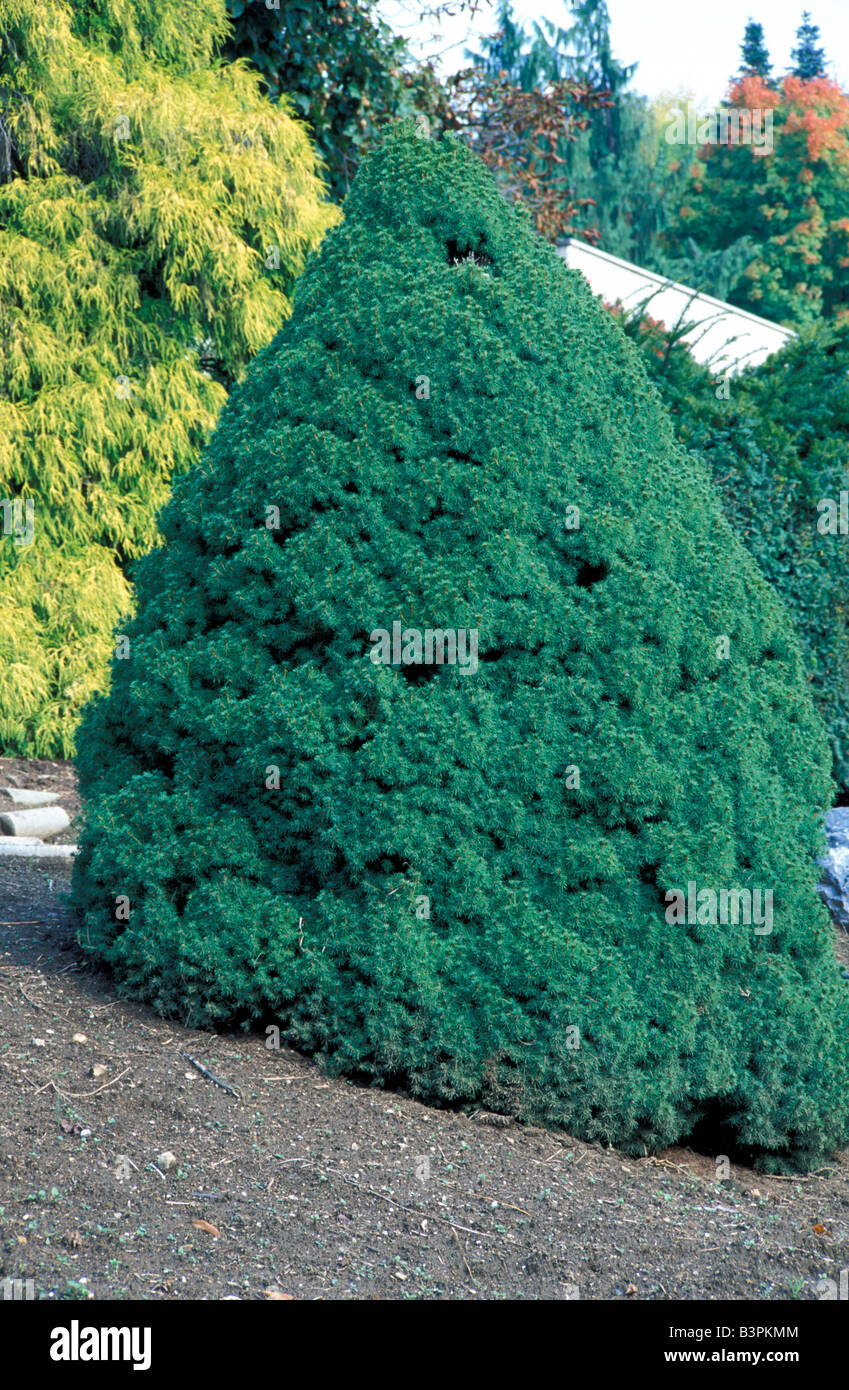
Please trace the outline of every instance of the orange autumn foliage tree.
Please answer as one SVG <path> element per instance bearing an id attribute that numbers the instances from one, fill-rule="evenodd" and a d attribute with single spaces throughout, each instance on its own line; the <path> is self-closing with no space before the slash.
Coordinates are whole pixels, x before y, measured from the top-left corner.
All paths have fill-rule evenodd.
<path id="1" fill-rule="evenodd" d="M 827 77 L 804 80 L 790 74 L 774 86 L 756 74 L 741 78 L 731 87 L 726 109 L 751 112 L 756 139 L 746 138 L 748 124 L 729 122 L 722 139 L 698 147 L 686 199 L 667 239 L 671 250 L 691 236 L 703 251 L 722 250 L 744 235 L 753 241 L 753 256 L 730 300 L 763 316 L 796 326 L 825 318 L 849 320 L 849 96 Z"/>

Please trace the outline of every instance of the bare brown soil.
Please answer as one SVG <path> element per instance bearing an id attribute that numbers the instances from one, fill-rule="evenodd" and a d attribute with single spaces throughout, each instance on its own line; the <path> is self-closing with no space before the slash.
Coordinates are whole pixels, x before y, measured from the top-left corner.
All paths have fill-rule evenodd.
<path id="1" fill-rule="evenodd" d="M 69 884 L 68 862 L 4 860 L 0 862 L 0 1278 L 33 1279 L 39 1299 L 256 1299 L 285 1295 L 300 1299 L 817 1299 L 819 1280 L 849 1267 L 849 1154 L 809 1178 L 768 1178 L 737 1165 L 720 1181 L 715 1157 L 680 1148 L 640 1161 L 554 1133 L 504 1123 L 500 1117 L 433 1110 L 405 1096 L 326 1078 L 313 1062 L 290 1050 L 268 1051 L 263 1035 L 195 1033 L 119 999 L 108 976 L 90 967 L 77 947 L 62 896 Z M 0 781 L 62 791 L 61 805 L 77 814 L 72 770 L 63 764 L 23 764 L 0 758 Z M 196 1070 L 188 1055 L 239 1094 L 233 1095 Z"/>

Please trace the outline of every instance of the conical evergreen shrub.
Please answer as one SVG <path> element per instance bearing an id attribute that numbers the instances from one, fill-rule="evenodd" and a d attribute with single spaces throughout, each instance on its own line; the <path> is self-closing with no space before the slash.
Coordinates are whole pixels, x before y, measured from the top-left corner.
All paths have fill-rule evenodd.
<path id="1" fill-rule="evenodd" d="M 215 58 L 227 27 L 224 0 L 189 6 L 178 0 L 51 0 L 0 0 L 0 504 L 0 751 L 39 756 L 70 755 L 81 710 L 92 692 L 105 687 L 114 626 L 132 606 L 128 570 L 156 539 L 156 515 L 167 499 L 171 477 L 195 462 L 230 386 L 289 313 L 292 286 L 309 252 L 338 215 L 329 204 L 305 128 L 295 121 L 285 100 L 277 107 L 261 96 L 257 76 Z"/>
<path id="2" fill-rule="evenodd" d="M 335 228 L 298 282 L 293 316 L 233 391 L 203 461 L 179 482 L 163 517 L 164 546 L 142 562 L 139 610 L 108 696 L 86 713 L 78 763 L 89 816 L 73 883 L 83 945 L 113 968 L 126 993 L 199 1026 L 260 1020 L 337 1071 L 404 1086 L 430 1101 L 479 1104 L 641 1153 L 709 1123 L 768 1162 L 813 1163 L 849 1129 L 849 987 L 838 973 L 829 919 L 814 890 L 823 811 L 830 799 L 829 753 L 785 611 L 727 525 L 703 468 L 681 450 L 632 345 L 583 284 L 502 200 L 482 165 L 455 140 L 430 141 L 400 127 L 364 166 Z"/>

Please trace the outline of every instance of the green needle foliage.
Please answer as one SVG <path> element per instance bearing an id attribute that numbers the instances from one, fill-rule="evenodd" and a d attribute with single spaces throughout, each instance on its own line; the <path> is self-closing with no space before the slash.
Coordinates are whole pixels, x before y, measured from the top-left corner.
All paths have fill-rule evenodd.
<path id="1" fill-rule="evenodd" d="M 805 82 L 825 76 L 826 67 L 824 50 L 817 45 L 820 35 L 819 27 L 812 23 L 810 12 L 803 12 L 801 24 L 796 32 L 797 47 L 792 50 L 792 56 L 794 60 L 794 75 Z"/>
<path id="2" fill-rule="evenodd" d="M 406 42 L 380 16 L 371 0 L 253 0 L 225 0 L 231 23 L 225 50 L 228 57 L 244 59 L 259 72 L 273 101 L 284 93 L 306 123 L 326 166 L 328 185 L 339 200 L 348 192 L 360 158 L 376 141 L 382 128 L 392 121 L 420 112 L 437 122 L 445 100 L 432 64 L 415 61 Z"/>
<path id="3" fill-rule="evenodd" d="M 156 541 L 155 515 L 167 499 L 171 477 L 195 461 L 231 384 L 289 314 L 291 289 L 309 251 L 336 215 L 327 203 L 308 137 L 283 104 L 275 108 L 259 94 L 259 79 L 238 66 L 220 67 L 214 54 L 226 28 L 224 0 L 189 7 L 175 0 L 34 5 L 28 0 L 0 0 L 0 500 L 32 503 L 32 540 L 0 526 L 0 749 L 39 756 L 70 753 L 81 707 L 106 680 L 113 628 L 131 604 L 126 567 Z"/>
<path id="4" fill-rule="evenodd" d="M 641 349 L 645 364 L 671 414 L 678 440 L 702 458 L 716 481 L 727 519 L 787 606 L 799 635 L 812 695 L 829 732 L 835 777 L 844 796 L 849 792 L 849 574 L 847 563 L 846 504 L 849 496 L 849 329 L 846 325 L 824 324 L 804 331 L 780 353 L 735 378 L 719 381 L 658 325 L 631 321 L 626 327 Z"/>
<path id="5" fill-rule="evenodd" d="M 755 75 L 768 79 L 772 70 L 772 66 L 766 45 L 762 25 L 750 19 L 746 25 L 741 50 L 740 76 Z"/>
<path id="6" fill-rule="evenodd" d="M 709 1123 L 770 1162 L 814 1163 L 849 1130 L 849 988 L 838 974 L 829 919 L 814 890 L 823 811 L 831 795 L 827 741 L 807 692 L 800 652 L 783 607 L 725 521 L 703 467 L 682 451 L 631 342 L 459 141 L 422 139 L 402 125 L 363 166 L 336 227 L 297 284 L 293 316 L 232 393 L 203 461 L 178 482 L 163 519 L 164 542 L 140 566 L 139 609 L 109 695 L 87 711 L 78 759 L 88 818 L 72 886 L 84 947 L 112 967 L 125 992 L 198 1026 L 262 1020 L 330 1067 L 443 1103 L 476 1103 L 641 1153 Z M 668 921 L 669 899 L 694 881 L 701 890 L 773 891 L 773 928 Z M 466 662 L 424 661 L 415 636 L 438 627 L 467 637 Z M 401 625 L 405 660 L 391 665 L 379 634 Z"/>

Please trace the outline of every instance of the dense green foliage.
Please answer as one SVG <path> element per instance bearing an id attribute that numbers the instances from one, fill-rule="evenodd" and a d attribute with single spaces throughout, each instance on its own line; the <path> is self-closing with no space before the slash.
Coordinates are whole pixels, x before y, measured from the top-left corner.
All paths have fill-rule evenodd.
<path id="1" fill-rule="evenodd" d="M 86 713 L 78 762 L 88 818 L 72 882 L 83 947 L 112 967 L 125 992 L 201 1026 L 264 1019 L 335 1070 L 406 1085 L 426 1099 L 484 1104 L 636 1151 L 685 1135 L 700 1118 L 721 1119 L 766 1161 L 815 1162 L 849 1130 L 849 987 L 838 975 L 829 920 L 815 891 L 823 809 L 831 797 L 827 747 L 786 612 L 724 520 L 704 470 L 681 449 L 632 344 L 458 140 L 424 140 L 402 127 L 361 168 L 340 227 L 331 232 L 297 284 L 294 315 L 232 393 L 202 462 L 178 482 L 163 518 L 164 545 L 141 562 L 138 612 L 109 694 Z M 667 922 L 667 894 L 687 886 L 774 890 L 774 929 Z M 414 637 L 434 627 L 478 635 L 479 664 L 426 663 Z M 376 635 L 402 625 L 405 663 L 385 664 Z"/>
<path id="2" fill-rule="evenodd" d="M 337 215 L 325 199 L 308 138 L 283 104 L 275 108 L 259 94 L 259 80 L 236 66 L 220 68 L 214 54 L 226 26 L 224 0 L 188 7 L 174 0 L 33 4 L 28 0 L 0 0 L 0 499 L 32 504 L 33 539 L 0 533 L 0 749 L 43 756 L 70 753 L 81 707 L 106 678 L 114 625 L 131 606 L 126 566 L 155 542 L 155 516 L 167 497 L 171 476 L 190 466 L 208 436 L 228 387 L 289 312 L 292 287 L 310 249 Z"/>
<path id="3" fill-rule="evenodd" d="M 225 51 L 230 57 L 245 59 L 259 72 L 273 101 L 286 94 L 307 124 L 324 161 L 332 193 L 340 198 L 347 192 L 359 162 L 388 123 L 418 111 L 433 118 L 442 103 L 441 89 L 430 65 L 415 62 L 404 39 L 395 34 L 367 0 L 225 0 L 231 24 Z"/>
<path id="4" fill-rule="evenodd" d="M 720 382 L 656 326 L 630 324 L 629 329 L 641 347 L 647 368 L 661 391 L 681 443 L 699 454 L 714 476 L 728 520 L 787 605 L 799 635 L 813 695 L 830 735 L 836 778 L 844 792 L 849 794 L 849 570 L 846 533 L 828 526 L 829 516 L 840 515 L 840 498 L 849 488 L 849 330 L 824 326 L 808 332 L 783 351 L 735 379 Z"/>

